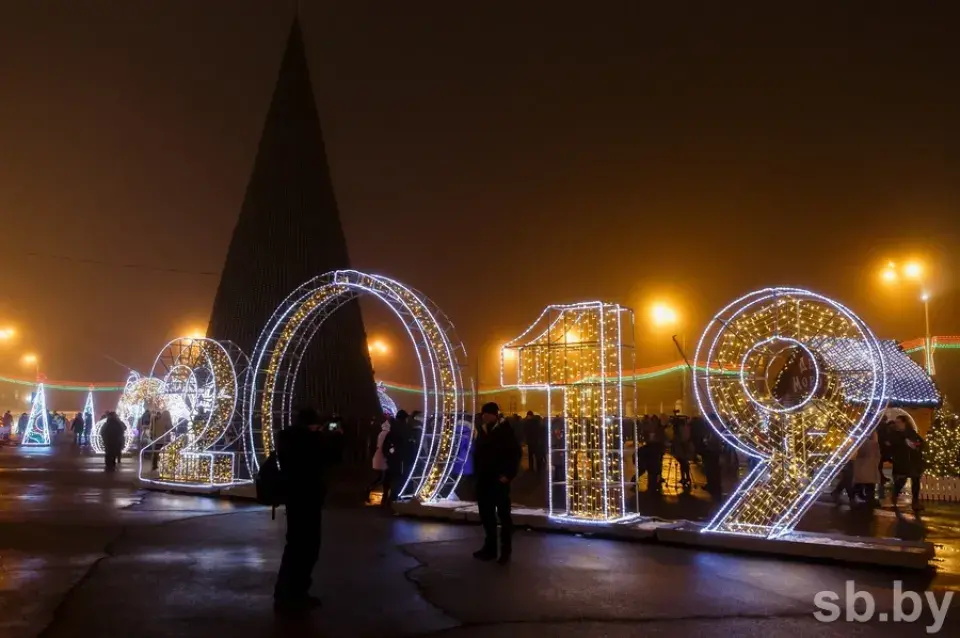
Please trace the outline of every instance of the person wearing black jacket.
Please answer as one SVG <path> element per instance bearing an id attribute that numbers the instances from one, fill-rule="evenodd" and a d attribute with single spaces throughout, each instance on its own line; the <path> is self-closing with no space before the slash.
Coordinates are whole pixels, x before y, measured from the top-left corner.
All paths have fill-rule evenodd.
<path id="1" fill-rule="evenodd" d="M 322 511 L 327 491 L 329 468 L 339 461 L 339 442 L 338 431 L 320 427 L 324 421 L 315 410 L 307 408 L 300 410 L 292 427 L 280 431 L 277 436 L 277 457 L 284 488 L 287 526 L 286 542 L 274 591 L 275 607 L 279 610 L 309 610 L 320 606 L 320 599 L 309 595 L 314 567 L 320 555 Z"/>
<path id="2" fill-rule="evenodd" d="M 485 535 L 484 546 L 473 555 L 476 559 L 487 561 L 497 559 L 497 518 L 500 523 L 500 552 L 499 563 L 504 564 L 510 561 L 512 550 L 512 526 L 510 492 L 510 483 L 518 473 L 522 450 L 509 423 L 500 417 L 498 404 L 490 402 L 484 405 L 481 411 L 481 421 L 476 430 L 476 439 L 474 445 L 474 471 L 479 512 Z"/>
<path id="3" fill-rule="evenodd" d="M 892 503 L 896 509 L 900 494 L 909 478 L 912 491 L 912 507 L 915 512 L 923 511 L 923 507 L 920 501 L 921 478 L 925 468 L 923 456 L 924 441 L 917 431 L 914 423 L 906 417 L 901 415 L 896 418 L 893 429 L 889 434 L 892 452 L 894 481 Z"/>

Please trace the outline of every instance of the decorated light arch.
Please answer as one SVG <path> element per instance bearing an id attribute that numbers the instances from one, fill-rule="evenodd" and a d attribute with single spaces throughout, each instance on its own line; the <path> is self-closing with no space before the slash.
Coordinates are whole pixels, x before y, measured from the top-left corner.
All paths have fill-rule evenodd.
<path id="1" fill-rule="evenodd" d="M 386 304 L 403 324 L 414 346 L 421 370 L 423 427 L 413 468 L 403 483 L 399 496 L 428 501 L 449 497 L 456 488 L 464 465 L 456 460 L 463 456 L 462 445 L 469 446 L 470 439 L 462 436 L 464 401 L 460 359 L 465 353 L 452 324 L 442 311 L 423 294 L 386 277 L 349 270 L 338 270 L 317 277 L 303 284 L 283 301 L 262 331 L 253 354 L 245 389 L 245 421 L 246 449 L 251 470 L 255 471 L 260 461 L 274 449 L 274 430 L 289 427 L 292 420 L 293 394 L 301 354 L 308 346 L 325 320 L 345 303 L 361 294 L 371 295 Z"/>
<path id="2" fill-rule="evenodd" d="M 241 456 L 244 439 L 242 435 L 240 407 L 241 378 L 247 368 L 247 358 L 235 344 L 203 338 L 178 338 L 168 343 L 156 357 L 150 376 L 156 384 L 155 402 L 151 410 L 168 414 L 171 420 L 154 420 L 154 425 L 160 423 L 166 430 L 152 433 L 154 438 L 140 450 L 140 480 L 168 485 L 186 485 L 198 487 L 220 487 L 250 482 L 249 468 L 239 466 L 237 457 Z M 155 472 L 152 468 L 154 455 L 158 455 Z"/>
<path id="3" fill-rule="evenodd" d="M 124 434 L 124 452 L 131 452 L 136 449 L 138 441 L 137 434 L 141 417 L 149 409 L 154 409 L 162 388 L 162 381 L 151 377 L 141 377 L 137 372 L 130 372 L 117 406 L 116 413 L 118 417 L 126 426 Z M 88 435 L 91 449 L 97 454 L 103 454 L 105 450 L 101 430 L 106 421 L 105 417 L 95 422 L 91 431 Z"/>
<path id="4" fill-rule="evenodd" d="M 804 513 L 876 424 L 887 399 L 887 380 L 883 347 L 865 323 L 845 306 L 820 295 L 797 288 L 768 288 L 743 296 L 721 310 L 708 324 L 697 346 L 694 386 L 698 406 L 713 428 L 729 444 L 758 462 L 703 531 L 777 538 L 791 532 Z"/>

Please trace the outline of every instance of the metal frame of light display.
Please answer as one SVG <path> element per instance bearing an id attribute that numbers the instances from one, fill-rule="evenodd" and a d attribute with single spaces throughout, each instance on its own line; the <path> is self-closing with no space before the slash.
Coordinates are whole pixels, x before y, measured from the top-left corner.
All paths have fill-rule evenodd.
<path id="1" fill-rule="evenodd" d="M 141 377 L 137 372 L 131 372 L 128 377 L 115 412 L 125 426 L 123 451 L 128 453 L 135 450 L 138 440 L 137 434 L 140 420 L 145 411 L 157 401 L 162 388 L 162 381 L 149 377 Z M 92 451 L 97 454 L 105 453 L 101 430 L 107 419 L 103 418 L 95 422 L 91 431 L 88 435 L 88 440 Z"/>
<path id="2" fill-rule="evenodd" d="M 44 383 L 38 383 L 31 405 L 31 411 L 23 433 L 21 433 L 21 445 L 29 447 L 51 446 L 51 437 L 45 398 Z"/>
<path id="3" fill-rule="evenodd" d="M 247 356 L 233 343 L 204 338 L 178 338 L 168 343 L 157 356 L 150 377 L 161 381 L 157 409 L 170 413 L 170 428 L 160 433 L 140 451 L 140 480 L 161 485 L 182 485 L 194 487 L 224 487 L 251 482 L 249 467 L 239 465 L 237 457 L 248 458 L 243 449 L 245 440 L 242 429 L 241 377 L 245 374 L 248 364 Z M 159 454 L 156 472 L 144 469 L 153 465 L 153 454 Z"/>
<path id="4" fill-rule="evenodd" d="M 636 412 L 636 384 L 630 373 L 635 367 L 634 326 L 632 309 L 599 301 L 547 307 L 536 321 L 522 334 L 505 345 L 501 351 L 501 386 L 528 390 L 547 391 L 547 419 L 552 413 L 551 400 L 553 390 L 562 390 L 563 420 L 562 445 L 554 446 L 552 426 L 547 428 L 549 517 L 592 523 L 609 523 L 627 520 L 636 514 L 636 504 L 628 508 L 626 475 L 627 463 L 624 453 L 624 415 L 626 411 Z M 515 383 L 507 383 L 507 365 L 515 367 Z M 554 465 L 564 467 L 563 477 L 554 478 Z M 637 434 L 634 420 L 633 440 Z"/>
<path id="5" fill-rule="evenodd" d="M 423 390 L 423 428 L 413 469 L 403 482 L 399 497 L 430 501 L 446 498 L 454 492 L 463 470 L 461 447 L 464 438 L 469 449 L 471 439 L 462 436 L 464 399 L 460 357 L 465 357 L 465 349 L 457 337 L 453 325 L 443 312 L 423 294 L 386 277 L 349 270 L 338 270 L 313 278 L 299 287 L 281 303 L 261 333 L 252 357 L 244 395 L 248 461 L 253 471 L 259 468 L 259 461 L 274 450 L 274 432 L 292 423 L 293 393 L 302 354 L 325 321 L 344 304 L 362 294 L 372 295 L 389 307 L 402 323 L 413 344 L 420 367 Z"/>
<path id="6" fill-rule="evenodd" d="M 729 444 L 758 462 L 703 531 L 774 538 L 790 533 L 807 510 L 875 426 L 885 404 L 887 382 L 883 347 L 867 325 L 849 309 L 826 297 L 798 288 L 768 288 L 745 295 L 728 305 L 709 322 L 697 346 L 693 383 L 698 406 L 716 432 Z"/>

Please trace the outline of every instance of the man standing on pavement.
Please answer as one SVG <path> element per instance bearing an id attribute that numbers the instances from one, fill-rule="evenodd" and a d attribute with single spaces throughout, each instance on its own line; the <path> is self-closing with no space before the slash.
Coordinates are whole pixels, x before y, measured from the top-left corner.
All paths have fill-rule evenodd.
<path id="1" fill-rule="evenodd" d="M 275 608 L 279 611 L 306 611 L 320 606 L 320 599 L 309 594 L 312 583 L 312 573 L 320 553 L 322 510 L 327 492 L 329 468 L 339 459 L 339 436 L 328 427 L 326 432 L 322 426 L 324 421 L 315 410 L 307 408 L 299 412 L 293 425 L 277 434 L 277 457 L 284 488 L 287 526 L 286 543 L 274 591 Z"/>
<path id="2" fill-rule="evenodd" d="M 508 422 L 501 418 L 498 404 L 490 402 L 484 405 L 481 411 L 481 422 L 476 429 L 476 440 L 474 446 L 474 471 L 479 512 L 485 535 L 483 548 L 473 554 L 475 558 L 485 561 L 497 559 L 497 518 L 500 523 L 500 553 L 498 562 L 505 564 L 509 562 L 512 552 L 512 526 L 510 492 L 510 484 L 517 475 L 522 451 Z"/>

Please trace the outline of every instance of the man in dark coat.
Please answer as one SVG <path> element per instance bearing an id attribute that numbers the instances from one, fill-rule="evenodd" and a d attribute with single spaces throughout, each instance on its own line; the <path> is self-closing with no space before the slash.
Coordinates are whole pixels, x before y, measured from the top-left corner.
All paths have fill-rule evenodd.
<path id="1" fill-rule="evenodd" d="M 497 559 L 497 518 L 501 522 L 499 563 L 504 564 L 509 562 L 512 552 L 512 526 L 510 492 L 510 483 L 517 475 L 522 452 L 509 423 L 500 417 L 498 404 L 488 403 L 482 407 L 480 424 L 476 429 L 476 439 L 474 445 L 474 470 L 478 507 L 485 535 L 484 546 L 473 555 L 477 559 L 487 561 Z"/>
<path id="2" fill-rule="evenodd" d="M 523 437 L 528 447 L 528 467 L 533 472 L 539 473 L 543 471 L 543 449 L 546 445 L 540 417 L 536 416 L 532 411 L 528 411 L 527 415 L 523 421 Z"/>
<path id="3" fill-rule="evenodd" d="M 892 498 L 892 502 L 895 508 L 900 494 L 909 478 L 911 485 L 913 510 L 918 512 L 924 510 L 920 500 L 920 490 L 921 478 L 924 471 L 923 447 L 925 443 L 916 430 L 916 426 L 905 417 L 901 415 L 896 418 L 893 429 L 889 434 L 889 439 L 892 451 L 894 483 Z"/>
<path id="4" fill-rule="evenodd" d="M 329 468 L 339 460 L 338 431 L 323 430 L 323 420 L 315 410 L 307 408 L 300 411 L 292 427 L 280 431 L 277 436 L 277 457 L 284 487 L 287 525 L 286 543 L 274 591 L 275 608 L 279 611 L 303 611 L 319 607 L 321 600 L 308 594 L 312 583 L 312 573 L 319 556 L 321 541 L 322 510 L 327 492 Z"/>
<path id="5" fill-rule="evenodd" d="M 126 426 L 119 418 L 115 412 L 109 412 L 105 422 L 100 431 L 103 441 L 105 457 L 105 464 L 106 470 L 111 472 L 115 470 L 117 459 L 121 454 L 124 446 Z"/>
<path id="6" fill-rule="evenodd" d="M 71 429 L 75 436 L 75 443 L 78 447 L 83 444 L 84 426 L 84 421 L 82 413 L 77 413 L 71 424 Z"/>
<path id="7" fill-rule="evenodd" d="M 89 444 L 89 438 L 93 428 L 94 423 L 93 420 L 93 414 L 88 412 L 84 414 L 83 420 L 84 424 L 83 431 L 83 436 L 84 438 L 81 444 L 85 443 Z"/>

